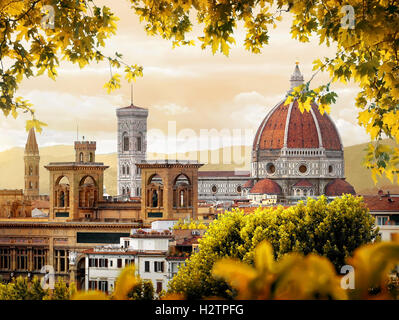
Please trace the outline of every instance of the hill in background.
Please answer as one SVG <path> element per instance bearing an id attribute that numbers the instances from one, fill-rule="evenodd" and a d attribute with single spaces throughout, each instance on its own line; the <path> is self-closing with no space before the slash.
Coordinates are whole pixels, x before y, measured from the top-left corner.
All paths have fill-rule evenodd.
<path id="1" fill-rule="evenodd" d="M 392 193 L 399 193 L 399 186 L 391 183 L 388 179 L 383 178 L 375 185 L 368 170 L 362 166 L 362 160 L 364 156 L 367 143 L 344 148 L 345 162 L 345 174 L 348 182 L 354 186 L 357 193 L 362 194 L 376 194 L 379 189 L 388 190 Z M 226 148 L 209 151 L 190 152 L 177 155 L 177 159 L 188 160 L 198 160 L 202 163 L 207 163 L 199 170 L 249 170 L 251 146 L 238 146 L 240 147 Z M 24 152 L 23 148 L 13 148 L 0 153 L 0 189 L 23 189 L 24 183 L 24 164 L 23 162 Z M 72 145 L 60 145 L 40 148 L 40 192 L 47 195 L 49 191 L 49 175 L 47 170 L 43 166 L 51 162 L 57 162 L 74 161 L 75 157 L 74 149 Z M 109 154 L 96 154 L 96 162 L 101 162 L 111 167 L 105 171 L 104 181 L 106 188 L 108 194 L 115 195 L 117 182 L 117 153 Z M 167 155 L 163 154 L 149 153 L 147 159 L 175 159 L 176 155 Z M 237 159 L 238 165 L 234 164 L 232 159 Z M 384 142 L 392 144 L 389 140 Z"/>

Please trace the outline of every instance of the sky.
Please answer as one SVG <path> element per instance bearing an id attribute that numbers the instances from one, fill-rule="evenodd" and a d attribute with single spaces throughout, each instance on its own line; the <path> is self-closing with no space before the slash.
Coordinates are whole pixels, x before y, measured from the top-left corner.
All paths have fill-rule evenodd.
<path id="1" fill-rule="evenodd" d="M 256 130 L 269 110 L 283 98 L 289 88 L 289 80 L 297 60 L 306 82 L 312 75 L 312 61 L 322 57 L 334 57 L 334 48 L 319 46 L 317 38 L 305 44 L 292 39 L 289 33 L 291 20 L 290 15 L 285 12 L 282 22 L 270 32 L 270 44 L 264 47 L 261 54 L 252 54 L 243 48 L 244 31 L 241 27 L 235 35 L 237 44 L 232 47 L 229 58 L 219 53 L 213 55 L 210 49 L 202 50 L 197 40 L 197 46 L 172 48 L 172 43 L 159 37 L 148 36 L 127 1 L 96 1 L 97 5 L 102 4 L 108 5 L 119 18 L 117 34 L 106 41 L 105 54 L 122 53 L 125 63 L 143 65 L 145 75 L 133 85 L 133 104 L 149 109 L 148 128 L 148 152 L 181 152 L 232 145 L 251 144 Z M 33 102 L 37 118 L 49 125 L 37 137 L 40 147 L 60 144 L 71 145 L 77 138 L 77 126 L 80 140 L 84 135 L 86 140 L 97 140 L 97 153 L 116 153 L 117 126 L 116 109 L 130 105 L 131 95 L 130 85 L 124 79 L 121 88 L 108 95 L 103 86 L 109 79 L 109 65 L 106 61 L 81 69 L 75 65 L 63 61 L 58 71 L 56 82 L 44 75 L 23 81 L 18 94 Z M 357 123 L 357 112 L 354 101 L 359 88 L 353 84 L 345 85 L 337 83 L 331 87 L 339 96 L 336 104 L 332 106 L 331 115 L 341 135 L 344 147 L 369 141 L 367 134 Z M 25 122 L 29 116 L 22 115 L 16 119 L 0 117 L 0 151 L 15 147 L 24 147 L 26 140 Z M 319 73 L 312 82 L 315 86 L 329 81 L 328 75 Z M 195 27 L 192 38 L 200 35 L 201 28 Z M 169 145 L 161 136 L 169 138 Z"/>

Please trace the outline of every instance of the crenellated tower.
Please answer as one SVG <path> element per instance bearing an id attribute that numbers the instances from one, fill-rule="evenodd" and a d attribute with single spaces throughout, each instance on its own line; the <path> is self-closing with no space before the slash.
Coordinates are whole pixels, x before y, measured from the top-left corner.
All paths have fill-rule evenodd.
<path id="1" fill-rule="evenodd" d="M 91 163 L 95 162 L 96 141 L 86 141 L 82 140 L 84 141 L 75 141 L 74 145 L 75 149 L 75 162 L 80 163 Z"/>

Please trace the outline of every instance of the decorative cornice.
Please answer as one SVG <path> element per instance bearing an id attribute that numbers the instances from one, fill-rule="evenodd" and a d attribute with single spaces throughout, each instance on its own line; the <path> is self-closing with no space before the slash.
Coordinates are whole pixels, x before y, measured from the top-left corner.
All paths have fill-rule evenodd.
<path id="1" fill-rule="evenodd" d="M 97 223 L 89 222 L 85 223 L 75 222 L 33 222 L 35 221 L 29 222 L 7 221 L 0 221 L 0 228 L 6 229 L 15 228 L 41 228 L 74 229 L 104 229 L 137 228 L 143 228 L 143 226 L 140 222 L 134 223 Z"/>

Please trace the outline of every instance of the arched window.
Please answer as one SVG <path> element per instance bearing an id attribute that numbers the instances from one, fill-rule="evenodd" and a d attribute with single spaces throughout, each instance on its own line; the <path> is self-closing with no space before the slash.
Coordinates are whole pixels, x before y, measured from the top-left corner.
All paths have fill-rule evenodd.
<path id="1" fill-rule="evenodd" d="M 122 174 L 125 175 L 126 169 L 125 171 L 125 167 L 123 164 L 122 169 Z"/>
<path id="2" fill-rule="evenodd" d="M 89 162 L 93 162 L 93 153 L 90 153 L 89 156 Z"/>
<path id="3" fill-rule="evenodd" d="M 184 207 L 184 191 L 180 191 L 180 207 Z"/>
<path id="4" fill-rule="evenodd" d="M 142 149 L 142 141 L 141 137 L 137 137 L 137 151 L 141 151 Z"/>
<path id="5" fill-rule="evenodd" d="M 81 152 L 79 156 L 79 161 L 82 162 L 83 162 L 83 153 Z"/>
<path id="6" fill-rule="evenodd" d="M 123 151 L 129 151 L 129 136 L 128 138 L 127 134 L 126 132 L 123 136 Z"/>
<path id="7" fill-rule="evenodd" d="M 127 187 L 126 192 L 129 197 L 130 195 L 130 189 L 131 188 Z"/>
<path id="8" fill-rule="evenodd" d="M 127 165 L 126 168 L 126 174 L 129 175 L 130 175 L 130 166 Z"/>
<path id="9" fill-rule="evenodd" d="M 152 207 L 158 207 L 158 192 L 155 190 L 153 190 L 152 199 Z"/>

